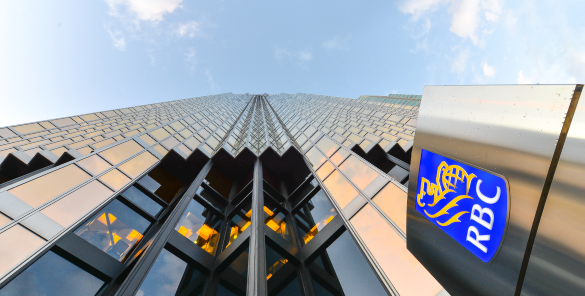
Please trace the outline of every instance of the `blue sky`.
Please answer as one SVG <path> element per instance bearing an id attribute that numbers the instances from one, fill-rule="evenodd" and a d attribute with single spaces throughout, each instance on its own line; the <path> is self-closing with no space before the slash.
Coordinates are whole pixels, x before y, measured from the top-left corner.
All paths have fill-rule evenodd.
<path id="1" fill-rule="evenodd" d="M 332 1 L 288 1 L 226 0 L 222 1 L 144 0 L 90 0 L 80 1 L 0 0 L 0 126 L 117 108 L 225 92 L 242 93 L 310 93 L 355 98 L 362 94 L 385 95 L 392 93 L 421 94 L 425 85 L 548 83 L 585 83 L 585 1 L 464 0 Z"/>

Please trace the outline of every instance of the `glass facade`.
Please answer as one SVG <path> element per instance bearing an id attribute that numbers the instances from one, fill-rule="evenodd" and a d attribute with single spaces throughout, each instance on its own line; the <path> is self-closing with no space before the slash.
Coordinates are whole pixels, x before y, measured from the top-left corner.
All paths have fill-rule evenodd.
<path id="1" fill-rule="evenodd" d="M 406 249 L 406 186 L 420 96 L 391 95 L 387 97 L 363 96 L 358 100 L 306 94 L 238 95 L 230 93 L 100 112 L 10 127 L 0 128 L 0 200 L 0 295 L 342 295 L 435 295 L 443 289 Z M 14 164 L 24 155 L 44 158 L 43 166 Z"/>

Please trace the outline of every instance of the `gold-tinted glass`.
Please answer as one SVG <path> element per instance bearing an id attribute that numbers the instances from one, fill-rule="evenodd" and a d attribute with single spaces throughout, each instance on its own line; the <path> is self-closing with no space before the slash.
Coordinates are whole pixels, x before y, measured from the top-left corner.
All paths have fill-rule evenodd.
<path id="1" fill-rule="evenodd" d="M 406 243 L 378 213 L 368 204 L 357 213 L 350 221 L 367 247 L 399 293 L 404 296 L 433 296 L 442 290 L 441 286 L 406 248 Z"/>
<path id="2" fill-rule="evenodd" d="M 157 142 L 148 135 L 146 134 L 142 135 L 141 134 L 140 139 L 141 139 L 147 143 L 148 145 L 152 145 L 156 143 Z"/>
<path id="3" fill-rule="evenodd" d="M 1 227 L 7 224 L 12 221 L 11 219 L 4 215 L 0 213 L 0 227 Z"/>
<path id="4" fill-rule="evenodd" d="M 19 225 L 15 225 L 0 234 L 0 276 L 11 270 L 18 263 L 25 259 L 44 244 L 45 240 L 36 235 Z"/>
<path id="5" fill-rule="evenodd" d="M 100 177 L 99 179 L 115 190 L 118 190 L 131 181 L 131 179 L 130 179 L 118 170 L 114 169 Z"/>
<path id="6" fill-rule="evenodd" d="M 146 170 L 158 161 L 158 159 L 148 152 L 145 152 L 118 167 L 118 168 L 132 178 L 136 177 Z"/>
<path id="7" fill-rule="evenodd" d="M 331 155 L 331 161 L 336 165 L 338 165 L 350 155 L 350 154 L 347 150 L 343 149 L 339 149 L 332 157 Z"/>
<path id="8" fill-rule="evenodd" d="M 328 161 L 326 161 L 316 172 L 319 178 L 322 180 L 325 178 L 334 170 L 334 166 Z"/>
<path id="9" fill-rule="evenodd" d="M 37 123 L 32 123 L 30 124 L 11 127 L 22 134 L 25 134 L 34 132 L 42 130 L 44 130 L 44 128 L 40 125 Z"/>
<path id="10" fill-rule="evenodd" d="M 76 150 L 81 153 L 83 155 L 87 155 L 89 154 L 94 150 L 90 147 L 82 147 L 84 148 L 80 148 Z"/>
<path id="11" fill-rule="evenodd" d="M 218 217 L 214 215 L 195 200 L 191 200 L 190 204 L 183 214 L 182 218 L 175 228 L 178 232 L 212 255 L 214 254 L 219 240 L 219 234 L 218 230 L 221 225 L 221 221 Z"/>
<path id="12" fill-rule="evenodd" d="M 324 136 L 317 142 L 316 146 L 327 156 L 331 156 L 339 147 L 338 145 L 326 136 Z"/>
<path id="13" fill-rule="evenodd" d="M 346 174 L 354 184 L 358 186 L 358 188 L 364 190 L 379 174 L 371 168 L 354 156 L 352 155 L 347 159 L 339 166 L 340 170 Z"/>
<path id="14" fill-rule="evenodd" d="M 348 181 L 342 175 L 339 171 L 335 170 L 324 182 L 325 186 L 332 196 L 337 202 L 342 209 L 354 199 L 358 196 L 358 193 Z"/>
<path id="15" fill-rule="evenodd" d="M 153 149 L 158 152 L 162 155 L 165 156 L 168 152 L 168 150 L 161 145 L 159 144 L 155 146 L 154 145 Z"/>
<path id="16" fill-rule="evenodd" d="M 164 128 L 160 128 L 151 132 L 150 133 L 154 138 L 160 141 L 161 140 L 171 135 L 169 134 L 171 133 L 167 132 Z"/>
<path id="17" fill-rule="evenodd" d="M 97 155 L 93 155 L 78 162 L 78 166 L 79 165 L 88 171 L 94 176 L 99 174 L 111 167 L 111 165 Z"/>
<path id="18" fill-rule="evenodd" d="M 67 151 L 67 149 L 63 147 L 59 147 L 61 148 L 57 148 L 50 151 L 58 157 L 60 157 L 63 153 Z"/>
<path id="19" fill-rule="evenodd" d="M 402 190 L 395 185 L 390 183 L 382 189 L 372 200 L 405 234 L 406 232 L 407 210 L 407 193 Z"/>
<path id="20" fill-rule="evenodd" d="M 33 207 L 37 207 L 54 198 L 72 188 L 89 179 L 91 176 L 73 164 L 65 167 L 45 175 L 19 186 L 8 191 Z"/>
<path id="21" fill-rule="evenodd" d="M 102 156 L 111 163 L 115 165 L 121 162 L 131 156 L 143 150 L 143 147 L 131 139 L 130 141 L 125 142 L 114 147 L 108 149 L 99 153 Z"/>
<path id="22" fill-rule="evenodd" d="M 113 192 L 98 181 L 93 181 L 80 188 L 68 195 L 62 198 L 41 211 L 45 215 L 64 227 L 67 227 L 79 219 L 92 210 L 102 202 L 108 198 Z"/>
<path id="23" fill-rule="evenodd" d="M 326 159 L 326 158 L 317 148 L 313 147 L 305 154 L 308 159 L 313 166 L 313 168 L 318 168 Z"/>

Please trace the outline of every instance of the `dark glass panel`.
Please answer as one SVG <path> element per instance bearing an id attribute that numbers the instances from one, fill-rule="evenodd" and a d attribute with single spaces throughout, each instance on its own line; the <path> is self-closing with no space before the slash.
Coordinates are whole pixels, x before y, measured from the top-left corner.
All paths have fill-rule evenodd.
<path id="1" fill-rule="evenodd" d="M 245 293 L 243 294 L 238 294 L 234 293 L 229 289 L 225 287 L 221 284 L 218 287 L 216 296 L 234 296 L 245 295 Z"/>
<path id="2" fill-rule="evenodd" d="M 319 284 L 315 281 L 312 281 L 315 293 L 315 295 L 322 296 L 334 296 L 336 295 L 332 293 Z"/>
<path id="3" fill-rule="evenodd" d="M 301 291 L 300 284 L 298 279 L 299 278 L 295 276 L 292 281 L 289 282 L 283 289 L 278 291 L 274 293 L 269 294 L 269 296 L 298 296 L 303 295 Z M 321 294 L 317 294 L 315 295 L 321 296 Z"/>
<path id="4" fill-rule="evenodd" d="M 185 211 L 175 229 L 181 234 L 212 255 L 214 254 L 220 237 L 219 232 L 221 224 L 221 219 L 208 210 L 195 200 L 191 200 L 190 203 Z"/>
<path id="5" fill-rule="evenodd" d="M 141 239 L 146 229 L 150 226 L 150 222 L 119 201 L 115 199 L 86 223 L 75 231 L 76 234 L 116 259 L 123 262 L 126 256 Z"/>
<path id="6" fill-rule="evenodd" d="M 183 186 L 183 183 L 161 167 L 157 167 L 137 182 L 147 189 L 155 194 L 168 203 L 170 203 Z"/>
<path id="7" fill-rule="evenodd" d="M 287 263 L 288 263 L 288 260 L 268 246 L 266 246 L 266 267 L 267 281 L 274 277 L 275 274 Z"/>
<path id="8" fill-rule="evenodd" d="M 295 216 L 297 223 L 299 233 L 304 244 L 308 243 L 311 239 L 337 215 L 337 213 L 325 194 L 323 190 L 319 190 L 302 208 Z"/>
<path id="9" fill-rule="evenodd" d="M 227 199 L 229 195 L 231 189 L 232 181 L 214 167 L 212 167 L 209 172 L 205 178 L 204 182 L 206 182 L 209 186 L 215 190 Z"/>
<path id="10" fill-rule="evenodd" d="M 155 216 L 161 211 L 163 207 L 137 188 L 133 186 L 122 193 L 123 196 L 134 203 L 145 211 L 153 216 Z"/>
<path id="11" fill-rule="evenodd" d="M 243 205 L 236 211 L 229 221 L 230 225 L 229 232 L 230 230 L 228 245 L 227 243 L 226 248 L 244 231 L 250 226 L 251 222 L 252 209 L 251 208 L 251 195 L 243 201 Z"/>
<path id="12" fill-rule="evenodd" d="M 33 296 L 41 295 L 48 296 L 88 296 L 95 295 L 101 288 L 104 282 L 51 251 L 49 251 L 0 290 L 0 296 L 16 296 L 14 295 Z"/>
<path id="13" fill-rule="evenodd" d="M 264 167 L 262 171 L 263 173 L 263 179 L 266 180 L 267 183 L 279 192 L 280 192 L 280 181 L 278 177 L 277 177 L 271 172 L 267 169 L 265 168 Z"/>
<path id="14" fill-rule="evenodd" d="M 286 226 L 285 215 L 280 209 L 276 202 L 269 197 L 265 197 L 264 216 L 264 223 L 270 228 L 282 237 L 290 242 L 289 233 Z"/>
<path id="15" fill-rule="evenodd" d="M 164 248 L 156 260 L 142 284 L 137 294 L 141 296 L 174 296 L 176 293 L 184 273 L 188 264 Z"/>

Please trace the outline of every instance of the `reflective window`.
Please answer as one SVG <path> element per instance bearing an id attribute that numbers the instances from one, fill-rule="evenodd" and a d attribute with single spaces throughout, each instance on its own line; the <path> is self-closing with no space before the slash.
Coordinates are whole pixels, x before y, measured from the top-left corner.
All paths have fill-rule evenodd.
<path id="1" fill-rule="evenodd" d="M 117 260 L 123 261 L 128 253 L 133 249 L 131 248 L 140 241 L 146 229 L 150 226 L 150 222 L 116 199 L 99 212 L 84 225 L 75 231 L 76 234 L 108 254 Z"/>
<path id="2" fill-rule="evenodd" d="M 125 185 L 129 183 L 131 180 L 117 169 L 113 169 L 113 170 L 105 174 L 99 178 L 102 181 L 108 185 L 115 190 L 117 190 L 121 188 Z"/>
<path id="3" fill-rule="evenodd" d="M 335 142 L 326 136 L 324 137 L 323 137 L 317 142 L 316 146 L 327 156 L 331 156 L 339 147 Z"/>
<path id="4" fill-rule="evenodd" d="M 385 187 L 371 200 L 406 234 L 407 208 L 407 193 L 402 190 L 395 185 L 390 183 Z"/>
<path id="5" fill-rule="evenodd" d="M 99 153 L 102 156 L 111 163 L 115 165 L 119 163 L 142 150 L 144 148 L 134 141 L 131 140 L 108 149 Z"/>
<path id="6" fill-rule="evenodd" d="M 64 227 L 67 227 L 85 215 L 108 198 L 113 192 L 98 181 L 93 181 L 65 196 L 56 202 L 40 211 L 42 213 Z"/>
<path id="7" fill-rule="evenodd" d="M 297 276 L 295 276 L 287 285 L 286 282 L 282 284 L 283 288 L 277 287 L 275 290 L 268 294 L 270 296 L 274 295 L 275 296 L 295 296 L 302 295 L 300 284 Z M 315 293 L 317 294 L 314 295 L 322 296 L 322 294 Z"/>
<path id="8" fill-rule="evenodd" d="M 69 165 L 67 166 L 45 175 L 19 186 L 9 190 L 9 192 L 21 199 L 33 207 L 37 207 L 61 194 L 87 180 L 92 176 L 86 173 L 75 165 Z"/>
<path id="9" fill-rule="evenodd" d="M 122 193 L 125 198 L 131 201 L 145 211 L 153 216 L 155 216 L 161 211 L 163 207 L 148 196 L 136 187 L 132 186 Z"/>
<path id="10" fill-rule="evenodd" d="M 264 222 L 267 226 L 278 234 L 286 240 L 289 240 L 289 234 L 286 226 L 285 215 L 275 201 L 274 201 L 269 197 L 265 195 L 264 218 Z"/>
<path id="11" fill-rule="evenodd" d="M 305 154 L 309 161 L 313 166 L 313 168 L 318 168 L 326 159 L 325 157 L 317 148 L 313 147 Z"/>
<path id="12" fill-rule="evenodd" d="M 310 267 L 312 279 L 318 283 L 320 283 L 320 287 L 335 295 L 342 294 L 348 296 L 377 295 L 388 295 L 385 290 L 349 233 L 346 231 L 321 254 Z M 328 280 L 319 275 L 326 271 L 337 282 L 335 286 L 340 286 L 343 291 L 328 291 L 332 285 L 326 285 Z M 319 294 L 315 295 L 327 295 L 327 293 Z"/>
<path id="13" fill-rule="evenodd" d="M 347 150 L 343 149 L 339 149 L 332 157 L 331 155 L 331 161 L 336 165 L 338 165 L 350 155 L 350 154 Z"/>
<path id="14" fill-rule="evenodd" d="M 12 221 L 11 219 L 4 215 L 0 213 L 0 227 L 1 227 L 7 224 Z"/>
<path id="15" fill-rule="evenodd" d="M 348 181 L 342 175 L 339 171 L 335 170 L 323 183 L 332 196 L 337 202 L 342 209 L 358 196 L 358 193 Z"/>
<path id="16" fill-rule="evenodd" d="M 379 174 L 371 168 L 354 156 L 352 155 L 343 162 L 339 167 L 340 170 L 345 173 L 346 176 L 350 178 L 351 181 L 361 189 L 364 190 Z"/>
<path id="17" fill-rule="evenodd" d="M 141 296 L 172 296 L 176 295 L 178 289 L 183 275 L 187 267 L 187 263 L 165 249 L 163 249 L 144 280 L 137 294 Z"/>
<path id="18" fill-rule="evenodd" d="M 230 228 L 229 241 L 226 248 L 244 231 L 250 226 L 251 222 L 252 209 L 251 208 L 251 196 L 247 197 L 240 209 L 236 210 L 230 220 Z"/>
<path id="19" fill-rule="evenodd" d="M 167 132 L 164 128 L 160 128 L 151 132 L 150 133 L 153 137 L 160 141 L 161 140 L 171 135 L 169 134 L 171 133 Z"/>
<path id="20" fill-rule="evenodd" d="M 406 243 L 378 213 L 374 209 L 371 205 L 365 205 L 350 221 L 367 247 L 399 293 L 400 295 L 411 296 L 426 295 L 431 296 L 435 295 L 442 290 L 441 286 L 420 263 L 406 248 Z"/>
<path id="21" fill-rule="evenodd" d="M 191 200 L 175 229 L 181 234 L 212 255 L 214 254 L 220 237 L 219 232 L 221 225 L 221 218 L 213 214 L 199 203 L 195 200 Z"/>
<path id="22" fill-rule="evenodd" d="M 298 231 L 304 244 L 306 244 L 324 227 L 337 215 L 337 212 L 331 204 L 325 193 L 320 189 L 295 216 Z"/>
<path id="23" fill-rule="evenodd" d="M 156 143 L 156 141 L 151 137 L 147 134 L 143 134 L 145 135 L 141 135 L 140 138 L 141 139 L 147 143 L 148 145 L 152 145 Z"/>
<path id="24" fill-rule="evenodd" d="M 151 171 L 137 182 L 151 192 L 155 194 L 162 199 L 168 203 L 170 203 L 178 192 L 182 189 L 183 183 L 176 178 L 170 173 L 159 166 Z"/>
<path id="25" fill-rule="evenodd" d="M 266 268 L 267 280 L 270 280 L 277 272 L 279 270 L 287 263 L 288 263 L 288 260 L 283 257 L 283 256 L 279 254 L 270 247 L 266 245 Z"/>
<path id="26" fill-rule="evenodd" d="M 316 172 L 317 176 L 322 180 L 328 176 L 334 169 L 334 166 L 328 161 L 326 161 Z"/>
<path id="27" fill-rule="evenodd" d="M 229 191 L 230 193 L 232 183 L 231 180 L 214 167 L 212 167 L 209 172 L 205 178 L 204 182 L 220 194 L 227 199 L 229 196 Z"/>
<path id="28" fill-rule="evenodd" d="M 18 263 L 26 258 L 45 243 L 45 240 L 36 235 L 19 225 L 14 225 L 0 234 L 0 276 L 11 270 Z"/>
<path id="29" fill-rule="evenodd" d="M 139 175 L 150 167 L 158 161 L 158 159 L 148 152 L 144 152 L 136 157 L 118 167 L 121 170 L 128 175 L 133 178 L 137 177 Z"/>
<path id="30" fill-rule="evenodd" d="M 61 296 L 89 296 L 96 295 L 104 283 L 104 282 L 51 251 L 50 250 L 0 290 L 0 296 L 26 295 Z"/>

